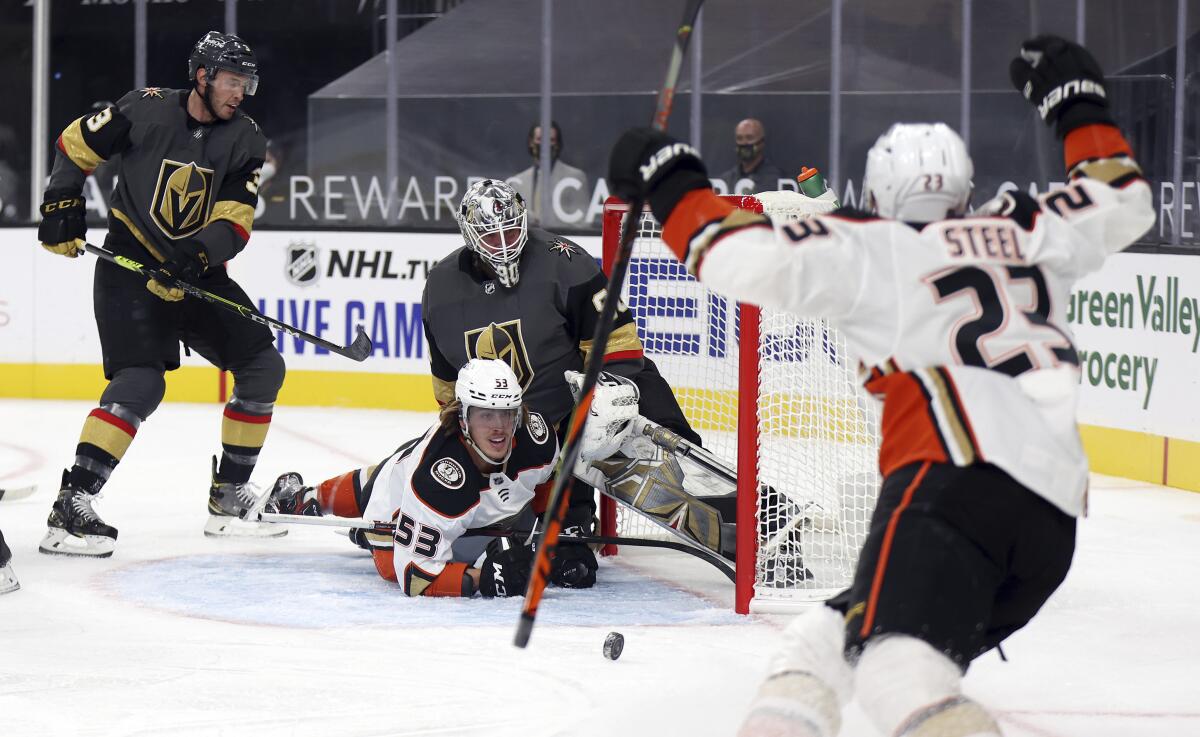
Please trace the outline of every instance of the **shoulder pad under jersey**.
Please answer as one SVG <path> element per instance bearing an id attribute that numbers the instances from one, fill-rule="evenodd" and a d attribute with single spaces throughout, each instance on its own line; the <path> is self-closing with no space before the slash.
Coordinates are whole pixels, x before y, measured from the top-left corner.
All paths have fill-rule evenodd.
<path id="1" fill-rule="evenodd" d="M 996 216 L 1009 218 L 1026 231 L 1031 231 L 1035 224 L 1037 215 L 1041 212 L 1041 207 L 1038 201 L 1026 192 L 1019 190 L 1010 190 L 1005 192 L 990 203 Z"/>
<path id="2" fill-rule="evenodd" d="M 597 274 L 602 274 L 596 260 L 578 244 L 564 237 L 536 228 L 530 228 L 530 239 L 525 248 L 521 264 L 521 278 L 525 279 L 527 274 L 538 275 L 567 287 L 588 282 Z"/>
<path id="3" fill-rule="evenodd" d="M 513 451 L 506 466 L 510 476 L 514 476 L 526 470 L 547 466 L 553 462 L 556 454 L 557 442 L 554 433 L 554 428 L 549 426 L 541 414 L 530 412 L 529 419 L 516 434 Z"/>
<path id="4" fill-rule="evenodd" d="M 467 449 L 457 432 L 449 435 L 437 429 L 435 438 L 430 442 L 411 477 L 412 490 L 425 506 L 440 515 L 449 518 L 456 518 L 465 514 L 479 502 L 479 491 L 486 487 L 486 481 L 472 462 Z"/>

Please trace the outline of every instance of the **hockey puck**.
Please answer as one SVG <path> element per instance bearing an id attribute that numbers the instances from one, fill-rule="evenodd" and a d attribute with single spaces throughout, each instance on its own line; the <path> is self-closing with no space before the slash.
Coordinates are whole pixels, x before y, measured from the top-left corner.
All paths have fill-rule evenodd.
<path id="1" fill-rule="evenodd" d="M 603 653 L 605 658 L 615 661 L 621 656 L 624 645 L 624 636 L 618 632 L 610 632 L 605 639 L 603 646 Z"/>

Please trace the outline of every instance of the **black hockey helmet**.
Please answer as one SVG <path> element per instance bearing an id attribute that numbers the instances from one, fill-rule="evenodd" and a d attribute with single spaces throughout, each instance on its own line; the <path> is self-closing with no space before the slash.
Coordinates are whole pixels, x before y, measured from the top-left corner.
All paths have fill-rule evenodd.
<path id="1" fill-rule="evenodd" d="M 210 75 L 221 69 L 251 77 L 246 89 L 246 95 L 254 95 L 258 84 L 258 67 L 256 57 L 251 47 L 238 36 L 217 31 L 208 31 L 196 44 L 189 58 L 189 80 L 195 81 L 198 69 L 202 67 L 208 70 Z"/>

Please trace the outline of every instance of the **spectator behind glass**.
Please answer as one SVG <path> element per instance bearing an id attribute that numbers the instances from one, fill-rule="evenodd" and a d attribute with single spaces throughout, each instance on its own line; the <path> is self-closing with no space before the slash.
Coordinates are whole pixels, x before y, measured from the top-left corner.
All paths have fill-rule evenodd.
<path id="1" fill-rule="evenodd" d="M 550 145 L 551 151 L 551 186 L 550 212 L 542 213 L 540 172 L 539 163 L 542 130 L 540 125 L 533 123 L 527 136 L 527 147 L 532 159 L 532 166 L 508 178 L 507 182 L 525 199 L 530 224 L 550 230 L 585 226 L 585 219 L 590 199 L 587 175 L 580 169 L 566 163 L 559 158 L 563 147 L 563 136 L 557 123 L 552 120 Z"/>
<path id="2" fill-rule="evenodd" d="M 765 158 L 765 129 L 760 120 L 748 118 L 739 122 L 735 129 L 735 138 L 737 162 L 733 167 L 722 174 L 720 178 L 725 182 L 731 194 L 749 194 L 780 189 L 780 180 L 791 182 L 793 178 L 785 172 L 783 168 Z"/>

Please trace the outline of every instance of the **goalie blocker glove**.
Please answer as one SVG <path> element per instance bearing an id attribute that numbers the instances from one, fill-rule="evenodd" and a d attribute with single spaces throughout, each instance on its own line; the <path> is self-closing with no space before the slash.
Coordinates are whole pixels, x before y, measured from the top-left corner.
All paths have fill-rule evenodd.
<path id="1" fill-rule="evenodd" d="M 1025 98 L 1035 105 L 1043 121 L 1048 125 L 1054 125 L 1058 138 L 1062 139 L 1072 130 L 1090 124 L 1116 125 L 1110 114 L 1103 73 L 1098 63 L 1084 47 L 1057 36 L 1043 35 L 1024 41 L 1018 56 L 1011 61 L 1009 70 L 1012 83 Z"/>
<path id="2" fill-rule="evenodd" d="M 83 250 L 86 231 L 84 200 L 79 193 L 65 190 L 54 190 L 45 193 L 43 202 L 40 207 L 41 221 L 38 228 L 38 238 L 44 248 L 53 253 L 73 258 L 78 256 Z"/>
<path id="3" fill-rule="evenodd" d="M 610 157 L 608 181 L 613 193 L 627 202 L 637 197 L 644 197 L 658 222 L 664 223 L 679 201 L 691 190 L 711 188 L 706 168 L 693 147 L 653 128 L 633 128 L 623 134 L 614 147 Z"/>

